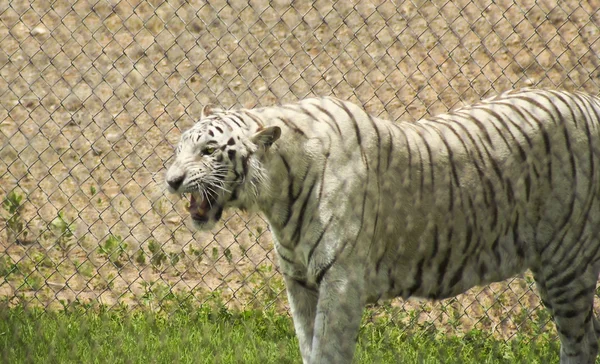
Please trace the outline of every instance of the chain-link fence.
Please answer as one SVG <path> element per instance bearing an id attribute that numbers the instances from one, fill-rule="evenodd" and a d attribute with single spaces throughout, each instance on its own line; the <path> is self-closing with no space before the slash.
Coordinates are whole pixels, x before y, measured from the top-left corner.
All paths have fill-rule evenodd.
<path id="1" fill-rule="evenodd" d="M 392 120 L 412 120 L 451 109 L 510 88 L 540 86 L 598 93 L 600 86 L 600 1 L 517 0 L 389 1 L 184 1 L 98 0 L 25 2 L 0 0 L 0 193 L 3 200 L 0 231 L 0 297 L 12 304 L 24 302 L 50 308 L 72 303 L 159 307 L 170 303 L 220 301 L 237 308 L 285 308 L 284 286 L 277 271 L 269 230 L 261 216 L 232 212 L 210 233 L 195 232 L 188 220 L 184 202 L 166 194 L 163 175 L 181 131 L 195 123 L 204 104 L 213 103 L 227 108 L 263 106 L 319 95 L 334 95 L 362 105 L 372 114 Z M 394 301 L 386 309 L 418 312 L 409 319 L 437 322 L 441 327 L 469 329 L 476 325 L 492 328 L 498 335 L 511 336 L 540 305 L 528 277 L 483 288 L 437 304 Z"/>

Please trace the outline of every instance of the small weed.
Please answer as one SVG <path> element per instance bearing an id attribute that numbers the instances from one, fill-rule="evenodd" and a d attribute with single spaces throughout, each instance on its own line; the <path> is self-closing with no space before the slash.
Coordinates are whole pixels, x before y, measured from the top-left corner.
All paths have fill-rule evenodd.
<path id="1" fill-rule="evenodd" d="M 38 275 L 32 274 L 28 276 L 26 276 L 24 282 L 24 286 L 29 288 L 34 291 L 39 291 L 42 287 L 43 281 L 41 277 Z"/>
<path id="2" fill-rule="evenodd" d="M 55 264 L 52 260 L 48 255 L 38 252 L 36 252 L 32 254 L 32 259 L 36 266 L 38 267 L 51 268 L 55 268 Z"/>
<path id="3" fill-rule="evenodd" d="M 217 247 L 213 247 L 212 250 L 212 259 L 216 261 L 218 259 L 219 255 L 218 249 Z"/>
<path id="4" fill-rule="evenodd" d="M 271 302 L 276 300 L 281 292 L 285 290 L 285 284 L 282 278 L 273 274 L 273 266 L 269 264 L 262 264 L 256 267 L 258 274 L 254 274 L 249 278 L 249 282 L 252 284 L 253 288 L 252 287 L 253 296 L 257 298 L 259 302 Z"/>
<path id="5" fill-rule="evenodd" d="M 8 241 L 18 243 L 21 235 L 26 240 L 28 233 L 24 227 L 22 212 L 23 207 L 22 202 L 24 196 L 13 190 L 6 197 L 2 204 L 3 209 L 8 212 L 9 216 L 6 221 Z"/>
<path id="6" fill-rule="evenodd" d="M 124 265 L 124 262 L 127 258 L 127 254 L 126 250 L 127 246 L 127 243 L 123 241 L 121 237 L 117 235 L 110 235 L 105 241 L 98 249 L 100 255 L 103 256 L 111 262 L 115 267 L 120 268 Z"/>
<path id="7" fill-rule="evenodd" d="M 242 257 L 247 257 L 247 248 L 240 244 L 239 246 L 238 244 L 240 251 Z"/>
<path id="8" fill-rule="evenodd" d="M 113 273 L 109 273 L 111 274 L 108 274 L 106 281 L 107 288 L 109 289 L 113 289 L 114 288 L 114 284 L 115 274 Z"/>
<path id="9" fill-rule="evenodd" d="M 180 253 L 175 253 L 171 252 L 170 254 L 169 252 L 169 258 L 171 266 L 175 266 L 180 260 Z"/>
<path id="10" fill-rule="evenodd" d="M 94 186 L 90 186 L 90 192 L 91 196 L 94 196 L 95 195 L 97 191 L 95 187 Z"/>
<path id="11" fill-rule="evenodd" d="M 79 273 L 88 278 L 91 278 L 94 272 L 94 268 L 92 264 L 87 261 L 82 262 L 84 263 L 78 263 L 80 262 L 76 261 L 74 263 L 75 268 Z"/>
<path id="12" fill-rule="evenodd" d="M 140 265 L 145 265 L 146 263 L 146 255 L 143 249 L 144 248 L 140 248 L 135 256 L 135 262 Z"/>
<path id="13" fill-rule="evenodd" d="M 164 283 L 155 281 L 151 282 L 142 282 L 142 286 L 144 290 L 144 293 L 141 298 L 144 304 L 152 306 L 156 305 L 160 305 L 166 300 L 171 300 L 175 298 L 174 294 L 171 286 Z"/>
<path id="14" fill-rule="evenodd" d="M 0 258 L 0 277 L 8 276 L 9 275 L 15 271 L 16 271 L 17 267 L 15 263 L 13 261 L 10 256 L 6 255 L 1 257 Z"/>
<path id="15" fill-rule="evenodd" d="M 167 259 L 167 257 L 161 245 L 154 240 L 150 240 L 148 244 L 148 248 L 150 251 L 152 255 L 150 260 L 152 265 L 155 270 L 158 270 L 163 264 Z"/>
<path id="16" fill-rule="evenodd" d="M 161 199 L 156 200 L 152 205 L 153 212 L 157 214 L 162 216 L 165 212 L 163 198 L 159 198 Z"/>
<path id="17" fill-rule="evenodd" d="M 195 249 L 194 247 L 190 245 L 188 249 L 188 254 L 191 256 L 195 257 L 198 262 L 200 262 L 202 261 L 202 257 L 203 251 L 199 249 Z"/>
<path id="18" fill-rule="evenodd" d="M 73 236 L 74 224 L 72 223 L 68 223 L 64 216 L 62 211 L 60 211 L 55 219 L 51 222 L 49 227 L 52 232 L 56 238 L 56 245 L 63 254 L 67 252 L 73 244 L 72 240 Z"/>
<path id="19" fill-rule="evenodd" d="M 229 263 L 232 263 L 233 257 L 230 249 L 228 248 L 227 247 L 224 251 L 224 255 Z"/>
<path id="20" fill-rule="evenodd" d="M 95 282 L 92 287 L 96 290 L 101 290 L 112 289 L 114 286 L 114 280 L 115 276 L 114 273 L 110 273 L 106 278 L 99 275 L 94 278 Z"/>
<path id="21" fill-rule="evenodd" d="M 273 266 L 269 264 L 262 264 L 258 266 L 256 270 L 264 274 L 267 273 L 271 273 L 273 268 Z"/>

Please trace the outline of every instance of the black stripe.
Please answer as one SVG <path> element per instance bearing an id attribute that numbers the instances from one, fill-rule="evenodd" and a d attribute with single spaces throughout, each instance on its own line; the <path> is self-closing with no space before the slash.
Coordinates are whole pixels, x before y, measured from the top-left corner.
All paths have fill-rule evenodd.
<path id="1" fill-rule="evenodd" d="M 323 122 L 329 126 L 332 130 L 333 132 L 337 132 L 341 135 L 341 131 L 339 131 L 339 127 L 338 127 L 334 120 L 333 126 L 331 123 L 324 119 L 319 118 L 306 108 L 302 106 L 300 108 L 302 112 L 308 116 L 312 119 L 316 121 Z M 323 113 L 324 113 L 332 120 L 333 120 L 333 116 L 327 111 L 320 106 L 315 104 L 310 104 L 313 106 Z M 337 126 L 337 131 L 336 129 Z"/>
<path id="2" fill-rule="evenodd" d="M 529 174 L 526 174 L 524 182 L 525 182 L 525 186 L 526 200 L 528 202 L 530 197 L 531 187 L 531 178 Z"/>
<path id="3" fill-rule="evenodd" d="M 354 249 L 362 231 L 364 223 L 365 213 L 365 208 L 367 193 L 367 189 L 365 189 L 365 193 L 363 197 L 362 215 L 358 232 L 356 234 L 356 238 L 352 245 L 352 250 Z M 338 257 L 340 257 L 347 246 L 349 242 L 348 240 L 344 240 L 340 248 L 336 249 L 333 260 L 327 264 L 326 269 L 327 270 L 334 264 Z M 323 277 L 326 272 L 318 272 L 317 281 L 319 284 Z M 365 186 L 368 186 L 368 174 L 367 179 Z"/>
<path id="4" fill-rule="evenodd" d="M 519 142 L 509 143 L 509 142 L 504 135 L 506 131 L 515 142 L 516 138 L 512 132 L 511 128 L 507 125 L 504 119 L 501 115 L 490 109 L 486 108 L 482 108 L 481 110 L 487 113 L 494 118 L 501 124 L 502 128 L 498 128 L 493 122 L 492 124 L 496 129 L 497 133 L 503 140 L 507 146 L 512 153 L 513 147 L 517 148 L 519 155 L 522 161 L 526 160 L 526 155 L 523 148 Z M 523 134 L 525 132 L 519 127 L 518 127 Z M 515 123 L 512 124 L 515 125 Z"/>
<path id="5" fill-rule="evenodd" d="M 319 285 L 322 281 L 325 275 L 335 262 L 337 257 L 336 257 L 329 262 L 323 267 L 321 269 L 316 275 L 316 284 Z"/>
<path id="6" fill-rule="evenodd" d="M 498 207 L 496 197 L 496 191 L 493 184 L 491 179 L 487 175 L 485 180 L 489 182 L 488 186 L 490 193 L 491 201 L 490 206 L 492 209 L 492 218 L 491 229 L 494 230 L 498 221 Z M 488 160 L 491 164 L 494 171 L 497 176 L 497 180 L 503 183 L 505 180 L 494 156 L 489 151 L 485 144 L 484 145 L 482 141 L 482 146 L 488 156 Z"/>
<path id="7" fill-rule="evenodd" d="M 279 120 L 283 122 L 286 126 L 296 133 L 302 135 L 302 136 L 306 136 L 306 134 L 296 125 L 290 120 L 284 117 L 278 117 Z"/>
<path id="8" fill-rule="evenodd" d="M 563 93 L 555 91 L 556 90 L 546 90 L 550 93 L 556 98 L 560 100 L 565 105 L 571 116 L 571 120 L 572 120 L 576 128 L 578 128 L 577 119 L 575 116 L 573 109 L 570 104 L 574 101 L 572 100 L 574 99 L 568 100 L 565 98 Z"/>
<path id="9" fill-rule="evenodd" d="M 404 137 L 406 143 L 406 147 L 402 149 L 401 148 L 401 153 L 405 152 L 407 155 L 408 161 L 407 159 L 408 178 L 410 182 L 412 179 L 412 155 L 413 149 L 410 144 L 408 136 L 402 126 L 398 124 L 392 124 Z M 390 143 L 390 157 L 392 153 L 392 143 Z M 390 136 L 390 141 L 392 141 L 391 137 Z M 388 163 L 388 168 L 389 166 L 389 161 Z M 417 149 L 418 151 L 418 146 Z"/>
<path id="10" fill-rule="evenodd" d="M 456 271 L 455 272 L 449 282 L 449 290 L 451 294 L 453 289 L 458 283 L 462 282 L 464 268 L 467 266 L 466 261 L 469 256 L 464 256 Z"/>
<path id="11" fill-rule="evenodd" d="M 292 280 L 297 284 L 303 288 L 313 292 L 318 292 L 318 290 L 314 287 L 310 285 L 304 280 L 300 279 L 296 277 L 291 276 L 287 274 L 283 273 L 284 276 Z"/>
<path id="12" fill-rule="evenodd" d="M 236 120 L 240 123 L 246 126 L 248 126 L 248 125 L 244 119 L 237 114 L 228 114 L 228 116 L 234 120 Z"/>
<path id="13" fill-rule="evenodd" d="M 243 175 L 246 176 L 248 175 L 248 159 L 251 157 L 252 153 L 250 153 L 246 156 L 242 156 L 241 162 L 242 160 Z"/>
<path id="14" fill-rule="evenodd" d="M 264 126 L 262 121 L 257 117 L 247 110 L 240 110 L 239 112 L 243 113 L 245 115 L 250 118 L 257 124 L 259 129 L 262 129 Z"/>
<path id="15" fill-rule="evenodd" d="M 553 310 L 554 314 L 555 317 L 570 318 L 571 318 L 575 317 L 579 315 L 580 311 L 575 309 L 569 308 L 565 309 L 555 309 Z"/>
<path id="16" fill-rule="evenodd" d="M 493 144 L 490 136 L 484 124 L 477 118 L 470 113 L 465 110 L 466 111 L 461 111 L 456 113 L 461 116 L 465 119 L 470 121 L 476 125 L 483 135 L 487 143 L 493 148 Z M 487 107 L 483 106 L 476 106 L 474 107 L 466 110 L 475 110 L 484 109 Z"/>
<path id="17" fill-rule="evenodd" d="M 454 183 L 458 188 L 460 185 L 456 165 L 454 160 L 453 151 L 450 147 L 447 140 L 443 134 L 437 127 L 433 129 L 439 134 L 440 138 L 446 149 L 448 154 L 448 164 L 450 165 L 449 192 L 449 202 L 448 211 L 453 211 L 454 205 Z M 445 126 L 445 124 L 441 124 Z"/>
<path id="18" fill-rule="evenodd" d="M 365 183 L 365 188 L 363 196 L 362 207 L 362 211 L 359 229 L 356 235 L 356 238 L 352 247 L 352 251 L 356 245 L 356 243 L 362 231 L 364 224 L 365 215 L 366 209 L 366 205 L 368 193 L 369 180 L 369 176 L 367 173 L 367 177 Z M 341 255 L 341 250 L 340 253 Z"/>
<path id="19" fill-rule="evenodd" d="M 574 247 L 569 247 L 568 251 L 568 255 L 563 257 L 560 261 L 567 267 L 576 266 L 580 264 L 579 260 L 581 251 L 584 249 L 586 243 L 581 241 L 585 228 L 585 223 L 579 225 L 579 232 L 576 239 L 569 239 L 577 244 L 577 249 Z M 546 245 L 542 247 L 539 254 L 544 257 L 547 256 L 552 257 L 556 255 L 559 248 L 567 249 L 564 243 L 567 234 L 569 231 L 568 229 L 562 232 L 560 239 L 553 237 L 549 239 Z M 558 277 L 567 272 L 558 270 L 553 270 L 546 278 L 547 280 L 551 280 Z M 552 250 L 549 254 L 545 254 L 546 250 L 552 246 Z M 567 281 L 567 279 L 563 279 L 562 281 Z"/>
<path id="20" fill-rule="evenodd" d="M 419 195 L 417 201 L 420 201 L 419 202 L 423 199 L 424 187 L 424 167 L 422 155 L 420 149 L 417 144 L 416 150 L 417 149 L 418 154 L 419 158 L 419 168 L 418 168 L 420 176 Z"/>
<path id="21" fill-rule="evenodd" d="M 555 244 L 549 256 L 555 255 L 557 251 L 563 244 L 563 242 L 569 230 L 567 227 L 568 223 L 572 220 L 572 218 L 576 196 L 574 192 L 571 201 L 567 214 L 561 223 L 556 231 L 559 232 L 564 229 L 560 241 Z M 548 240 L 548 243 L 543 246 L 540 252 L 540 255 L 543 255 L 546 251 L 552 244 L 553 241 L 556 241 L 554 236 Z M 579 232 L 578 237 L 574 242 L 579 242 L 583 235 L 584 229 L 587 224 L 583 223 L 579 225 Z M 581 216 L 589 216 L 586 214 L 590 211 L 593 199 L 589 198 L 584 206 L 586 213 Z M 584 245 L 580 243 L 580 250 L 582 245 Z M 573 250 L 571 248 L 571 253 Z"/>
<path id="22" fill-rule="evenodd" d="M 378 156 L 376 169 L 377 173 L 378 178 L 380 174 L 380 170 L 382 151 L 381 152 L 382 143 L 381 136 L 379 130 L 375 121 L 371 115 L 367 113 L 365 113 L 367 117 L 371 123 L 375 131 L 377 140 Z M 379 186 L 379 178 L 377 182 Z"/>
<path id="23" fill-rule="evenodd" d="M 456 120 L 454 119 L 449 119 L 448 122 L 453 124 L 457 126 L 464 131 L 470 141 L 472 145 L 472 148 L 467 148 L 465 143 L 463 143 L 468 154 L 471 158 L 471 161 L 477 170 L 479 177 L 483 185 L 485 179 L 482 167 L 480 166 L 478 161 L 484 161 L 483 155 L 478 145 L 468 129 L 462 124 L 461 119 Z M 471 154 L 472 149 L 477 153 L 477 157 L 473 157 Z M 462 141 L 462 137 L 457 133 L 458 138 Z M 461 116 L 456 114 L 451 114 L 448 116 Z M 487 204 L 487 197 L 484 193 L 484 199 L 486 199 Z"/>
<path id="24" fill-rule="evenodd" d="M 312 167 L 312 165 L 309 165 L 305 170 L 304 174 L 300 177 L 298 185 L 300 186 L 297 194 L 293 195 L 294 200 L 297 200 L 300 196 L 302 193 L 305 186 L 304 184 L 308 175 L 310 171 L 310 167 Z"/>
<path id="25" fill-rule="evenodd" d="M 542 93 L 541 97 L 546 97 L 550 105 L 554 110 L 558 119 L 552 119 L 556 121 L 562 126 L 566 144 L 567 149 L 569 154 L 571 165 L 572 173 L 574 177 L 575 181 L 574 180 L 574 185 L 576 185 L 577 179 L 577 172 L 576 168 L 575 157 L 572 151 L 571 146 L 571 142 L 566 123 L 563 113 L 561 112 L 555 104 L 555 100 L 550 99 L 547 95 L 543 94 Z M 570 110 L 569 106 L 567 104 L 566 107 Z M 572 109 L 571 114 L 573 117 Z"/>
<path id="26" fill-rule="evenodd" d="M 446 126 L 451 133 L 455 135 L 457 139 L 461 144 L 467 155 L 472 159 L 471 150 L 466 146 L 465 142 L 458 132 L 452 127 L 457 123 L 451 121 L 449 122 L 439 117 L 436 117 L 430 120 L 442 125 Z M 453 171 L 454 176 L 457 186 L 460 186 L 460 183 L 458 179 L 458 173 Z M 463 204 L 462 200 L 462 196 L 460 193 L 460 188 L 459 191 L 459 195 L 461 207 Z M 453 162 L 452 166 L 453 170 L 456 166 Z M 454 201 L 452 201 L 452 208 L 454 205 Z M 454 191 L 452 190 L 451 194 L 454 195 Z M 452 153 L 454 152 L 452 149 Z"/>
<path id="27" fill-rule="evenodd" d="M 434 167 L 435 165 L 433 159 L 433 154 L 430 146 L 423 133 L 422 134 L 422 129 L 419 128 L 417 132 L 423 141 L 424 144 L 427 151 L 429 163 L 430 176 L 431 182 L 431 192 L 435 191 L 435 174 Z M 428 129 L 425 130 L 429 131 Z"/>
<path id="28" fill-rule="evenodd" d="M 278 257 L 284 261 L 290 264 L 295 264 L 295 262 L 291 259 L 285 256 L 279 252 L 276 253 L 278 253 Z"/>
<path id="29" fill-rule="evenodd" d="M 235 118 L 231 117 L 233 115 L 226 115 L 229 117 L 223 117 L 223 120 L 227 122 L 233 122 L 237 127 L 242 128 L 242 126 Z"/>
<path id="30" fill-rule="evenodd" d="M 298 217 L 296 221 L 296 225 L 294 233 L 292 235 L 292 241 L 296 241 L 294 245 L 295 247 L 300 241 L 302 226 L 304 221 L 304 217 L 309 200 L 313 200 L 311 194 L 314 189 L 316 181 L 314 181 L 311 185 L 307 193 L 300 209 Z"/>
<path id="31" fill-rule="evenodd" d="M 484 260 L 480 260 L 482 261 L 479 261 L 478 272 L 479 278 L 483 280 L 484 280 L 487 273 L 487 267 Z"/>
<path id="32" fill-rule="evenodd" d="M 318 198 L 320 202 L 322 198 L 323 189 L 325 185 L 325 178 L 328 161 L 330 154 L 329 149 L 325 155 L 323 166 L 321 173 L 321 178 L 319 192 Z"/>
<path id="33" fill-rule="evenodd" d="M 279 155 L 282 161 L 286 170 L 289 181 L 288 184 L 288 194 L 287 192 L 288 207 L 286 211 L 286 216 L 283 220 L 282 227 L 285 227 L 289 222 L 291 218 L 292 212 L 291 208 L 293 199 L 293 184 L 294 180 L 289 163 L 287 161 L 283 155 Z"/>
<path id="34" fill-rule="evenodd" d="M 501 255 L 499 251 L 499 241 L 500 237 L 498 235 L 491 246 L 493 252 L 496 259 L 496 266 L 499 267 L 501 266 L 502 262 Z"/>
<path id="35" fill-rule="evenodd" d="M 589 238 L 583 240 L 583 235 L 587 224 L 583 223 L 579 225 L 579 230 L 576 238 L 571 240 L 577 243 L 577 249 L 569 248 L 567 256 L 563 257 L 562 261 L 567 267 L 576 266 L 587 267 L 588 263 L 583 264 L 580 262 L 581 258 L 581 254 L 585 254 L 589 247 L 585 243 L 591 239 Z M 586 203 L 581 214 L 585 219 L 588 216 L 596 196 L 592 191 L 590 198 L 586 202 Z M 562 246 L 568 230 L 565 230 L 559 242 L 557 242 L 549 256 L 551 257 L 555 255 L 558 248 Z M 566 271 L 553 270 L 546 279 L 548 280 L 553 279 Z M 567 278 L 563 278 L 560 282 L 564 282 L 560 285 L 566 285 L 571 277 L 567 274 Z M 548 244 L 542 248 L 542 254 L 551 244 L 553 240 L 550 240 Z M 592 255 L 589 261 L 596 255 Z M 572 271 L 571 276 L 575 273 Z"/>
<path id="36" fill-rule="evenodd" d="M 333 219 L 333 215 L 332 215 L 327 222 L 323 228 L 319 236 L 311 248 L 308 255 L 307 260 L 309 262 L 311 261 L 313 254 L 320 244 L 325 233 L 329 227 Z"/>
<path id="37" fill-rule="evenodd" d="M 416 268 L 417 268 L 416 274 L 415 275 L 413 279 L 414 279 L 414 283 L 408 288 L 407 293 L 403 298 L 407 298 L 411 296 L 421 287 L 422 281 L 423 268 L 424 262 L 424 258 L 421 258 L 417 264 Z"/>
<path id="38" fill-rule="evenodd" d="M 396 294 L 394 293 L 396 289 L 396 282 L 392 273 L 392 267 L 389 267 L 388 269 L 387 276 L 389 279 L 389 287 L 388 291 L 392 293 L 391 294 L 395 296 Z"/>
<path id="39" fill-rule="evenodd" d="M 332 114 L 326 109 L 319 105 L 313 105 L 320 111 L 329 117 L 330 120 L 332 121 L 335 128 L 329 123 L 327 124 L 335 131 L 337 131 L 337 134 L 341 136 L 342 134 L 341 130 L 336 120 Z"/>
<path id="40" fill-rule="evenodd" d="M 515 244 L 516 252 L 519 258 L 524 259 L 525 255 L 523 244 L 524 243 L 520 238 L 520 236 L 518 232 L 519 226 L 519 215 L 520 214 L 516 213 L 515 222 L 514 220 L 512 232 L 513 232 L 513 243 Z"/>
<path id="41" fill-rule="evenodd" d="M 359 147 L 363 161 L 368 171 L 369 169 L 367 157 L 362 144 L 362 138 L 359 126 L 357 121 L 355 117 L 348 108 L 345 103 L 335 100 L 337 105 L 344 110 L 352 122 L 355 132 L 357 140 L 357 143 Z"/>
<path id="42" fill-rule="evenodd" d="M 444 251 L 444 258 L 440 264 L 439 268 L 438 269 L 438 278 L 437 283 L 438 289 L 442 286 L 446 272 L 450 258 L 451 254 L 451 249 L 449 248 Z"/>
<path id="43" fill-rule="evenodd" d="M 467 224 L 466 228 L 467 230 L 466 231 L 465 244 L 463 248 L 462 255 L 466 255 L 470 248 L 473 236 L 473 227 L 469 224 Z"/>
<path id="44" fill-rule="evenodd" d="M 571 264 L 566 267 L 576 267 L 573 269 L 568 271 L 555 269 L 551 271 L 546 278 L 546 286 L 550 286 L 555 287 L 559 289 L 569 284 L 581 275 L 581 269 L 584 265 L 580 262 L 576 265 Z M 580 244 L 579 251 L 585 244 Z M 578 254 L 574 256 L 578 258 Z M 550 282 L 555 280 L 556 278 L 556 282 Z M 550 291 L 550 287 L 548 290 Z"/>
<path id="45" fill-rule="evenodd" d="M 388 152 L 386 164 L 386 172 L 389 168 L 391 163 L 391 159 L 393 151 L 393 144 L 394 140 L 392 134 L 392 133 L 387 125 L 386 126 L 386 131 L 387 129 L 389 139 L 388 148 L 387 152 Z M 407 152 L 410 159 L 410 151 L 407 147 Z"/>
<path id="46" fill-rule="evenodd" d="M 547 131 L 540 120 L 538 120 L 537 116 L 532 114 L 528 109 L 522 108 L 525 113 L 529 114 L 531 120 L 535 121 L 539 128 L 541 134 L 544 141 L 545 149 L 545 155 L 549 157 L 545 159 L 547 162 L 548 176 L 548 181 L 552 187 L 552 164 L 551 151 L 550 138 Z M 523 96 L 519 96 L 518 99 L 536 105 L 540 109 L 546 112 L 553 120 L 555 122 L 554 118 L 548 110 L 536 100 L 529 97 Z"/>
<path id="47" fill-rule="evenodd" d="M 525 131 L 514 119 L 514 118 L 509 115 L 504 115 L 504 119 L 505 119 L 513 125 L 513 127 L 517 129 L 521 134 L 527 143 L 530 148 L 532 147 L 532 142 L 530 137 Z M 531 125 L 528 121 L 528 117 L 523 113 L 519 106 L 516 105 L 509 100 L 508 102 L 499 102 L 499 105 L 503 105 L 510 109 L 511 112 L 515 113 L 525 122 Z M 507 130 L 511 130 L 513 128 L 507 128 Z M 520 147 L 521 145 L 519 142 L 518 144 Z"/>
<path id="48" fill-rule="evenodd" d="M 574 294 L 571 286 L 563 292 L 560 296 L 554 296 L 552 301 L 554 305 L 573 304 L 578 300 L 585 297 L 585 296 L 590 294 L 595 291 L 596 286 L 595 281 L 592 286 L 584 287 L 580 289 Z"/>
<path id="49" fill-rule="evenodd" d="M 590 151 L 594 151 L 593 141 L 590 129 L 591 115 L 587 112 L 588 115 L 586 118 L 586 113 L 577 102 L 574 102 L 575 108 L 576 106 L 584 120 L 584 123 L 586 136 L 588 141 L 588 147 Z M 590 193 L 593 188 L 595 177 L 596 176 L 595 169 L 594 156 L 594 152 L 589 152 L 589 166 L 591 183 L 590 184 Z M 600 116 L 597 115 L 596 121 L 600 120 Z M 584 106 L 585 109 L 587 110 L 587 107 Z"/>
<path id="50" fill-rule="evenodd" d="M 434 226 L 433 237 L 433 249 L 430 258 L 430 264 L 434 264 L 434 259 L 436 256 L 438 252 L 439 246 L 439 238 L 438 229 L 437 225 Z"/>

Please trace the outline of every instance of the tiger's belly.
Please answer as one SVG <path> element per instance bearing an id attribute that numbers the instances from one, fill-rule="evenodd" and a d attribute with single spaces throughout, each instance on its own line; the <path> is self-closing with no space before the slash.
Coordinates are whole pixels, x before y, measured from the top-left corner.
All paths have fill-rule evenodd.
<path id="1" fill-rule="evenodd" d="M 431 299 L 442 299 L 456 296 L 476 286 L 481 286 L 501 281 L 520 274 L 527 270 L 530 266 L 529 254 L 519 255 L 514 253 L 511 248 L 514 244 L 507 243 L 502 249 L 494 250 L 490 244 L 479 253 L 460 257 L 451 256 L 428 260 L 412 259 L 403 263 L 389 263 L 380 268 L 379 273 L 365 286 L 369 287 L 367 292 L 368 302 L 373 303 L 379 300 L 400 297 L 404 299 L 415 297 Z"/>

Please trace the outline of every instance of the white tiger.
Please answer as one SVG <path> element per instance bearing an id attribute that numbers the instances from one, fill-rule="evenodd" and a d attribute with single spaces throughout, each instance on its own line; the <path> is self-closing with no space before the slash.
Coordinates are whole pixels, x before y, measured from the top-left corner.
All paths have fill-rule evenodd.
<path id="1" fill-rule="evenodd" d="M 286 286 L 304 363 L 349 363 L 352 359 L 364 305 L 384 298 L 417 296 L 438 299 L 455 296 L 474 286 L 500 281 L 531 268 L 543 301 L 553 315 L 561 342 L 560 363 L 592 363 L 597 355 L 600 326 L 593 313 L 593 298 L 600 265 L 600 154 L 600 99 L 589 94 L 542 90 L 513 91 L 443 115 L 414 122 L 394 123 L 372 117 L 355 104 L 329 97 L 309 99 L 290 105 L 228 111 L 206 108 L 199 122 L 183 134 L 166 178 L 172 193 L 190 193 L 190 215 L 199 228 L 206 228 L 219 219 L 224 208 L 258 209 L 269 221 Z"/>

